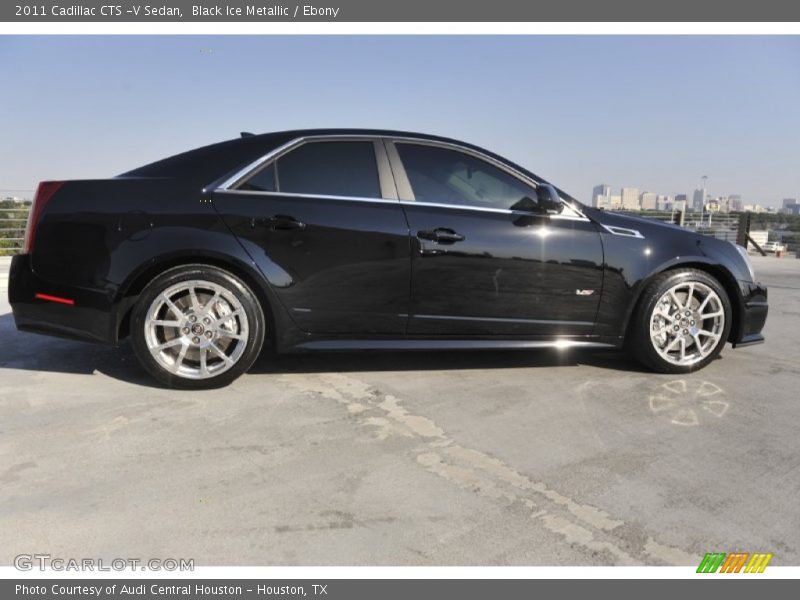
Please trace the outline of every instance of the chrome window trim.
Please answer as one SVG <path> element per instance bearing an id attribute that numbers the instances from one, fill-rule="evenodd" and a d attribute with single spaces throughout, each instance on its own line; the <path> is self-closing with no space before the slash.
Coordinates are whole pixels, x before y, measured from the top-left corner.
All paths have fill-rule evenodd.
<path id="1" fill-rule="evenodd" d="M 521 210 L 504 209 L 464 205 L 423 202 L 418 201 L 408 202 L 404 202 L 401 198 L 400 203 L 407 206 L 420 206 L 462 210 L 467 210 L 505 214 L 509 214 L 547 218 L 551 220 L 558 220 L 586 222 L 590 222 L 590 219 L 580 214 L 576 215 L 544 214 Z"/>
<path id="2" fill-rule="evenodd" d="M 560 220 L 589 221 L 589 219 L 583 216 L 542 214 L 528 211 L 474 206 L 414 201 L 415 202 L 404 202 L 401 198 L 400 203 L 410 206 L 421 206 L 462 210 L 468 210 L 497 213 L 502 214 L 511 214 L 525 216 L 530 216 Z"/>
<path id="3" fill-rule="evenodd" d="M 312 199 L 324 199 L 365 202 L 370 202 L 384 204 L 402 205 L 404 203 L 396 199 L 314 194 L 297 193 L 230 189 L 218 189 L 219 193 L 245 195 L 260 195 L 274 197 L 292 197 Z M 406 203 L 404 204 L 414 206 L 464 210 L 523 216 L 529 216 L 560 220 L 589 221 L 586 217 L 566 215 L 546 215 L 517 210 L 461 205 L 443 204 L 422 202 Z"/>
<path id="4" fill-rule="evenodd" d="M 313 194 L 289 192 L 260 191 L 250 190 L 228 189 L 216 188 L 221 193 L 243 195 L 258 195 L 280 197 L 292 197 L 314 199 L 319 198 L 337 200 L 354 201 L 398 205 L 399 203 L 398 199 L 350 196 Z"/>
<path id="5" fill-rule="evenodd" d="M 412 203 L 405 203 L 414 206 L 421 206 L 439 208 L 463 210 L 470 210 L 502 214 L 516 214 L 530 216 L 537 216 L 544 217 L 547 215 L 540 215 L 530 212 L 507 209 L 503 209 L 487 207 L 483 207 L 464 205 L 458 205 L 441 203 L 425 202 L 419 202 L 415 201 Z"/>
<path id="6" fill-rule="evenodd" d="M 536 190 L 541 184 L 505 163 L 481 152 L 455 143 L 404 136 L 385 137 L 387 144 L 387 150 L 397 184 L 400 201 L 417 204 L 426 204 L 432 206 L 465 208 L 469 209 L 473 208 L 490 211 L 520 212 L 524 214 L 531 214 L 530 212 L 476 207 L 465 205 L 417 202 L 395 143 L 408 143 L 438 147 L 463 153 L 488 163 Z M 559 200 L 567 207 L 579 215 L 547 215 L 553 218 L 569 220 L 591 221 L 580 210 L 559 196 Z M 398 172 L 402 174 L 398 179 Z"/>
<path id="7" fill-rule="evenodd" d="M 403 136 L 398 137 L 390 137 L 386 138 L 390 145 L 397 143 L 410 143 L 443 148 L 466 154 L 487 162 L 535 189 L 539 187 L 539 183 L 500 161 L 471 148 L 465 147 L 454 143 L 435 140 L 430 140 Z M 398 159 L 402 161 L 397 153 Z"/>
<path id="8" fill-rule="evenodd" d="M 215 191 L 230 191 L 230 188 L 239 183 L 247 177 L 254 175 L 271 160 L 281 155 L 298 144 L 303 138 L 296 138 L 276 148 L 242 168 L 215 188 Z"/>
<path id="9" fill-rule="evenodd" d="M 394 143 L 412 143 L 440 147 L 464 153 L 489 163 L 536 189 L 540 184 L 524 174 L 498 160 L 479 151 L 455 143 L 408 136 L 386 136 L 362 134 L 321 134 L 297 137 L 274 149 L 241 169 L 217 186 L 214 191 L 230 193 L 276 196 L 285 196 L 393 203 L 397 202 L 425 206 L 499 213 L 505 214 L 536 215 L 531 212 L 453 204 L 417 202 Z M 242 190 L 231 189 L 245 179 L 253 176 L 272 161 L 306 143 L 316 141 L 371 141 L 374 145 L 382 198 L 363 197 Z M 543 215 L 551 219 L 590 222 L 591 220 L 576 207 L 559 197 L 560 201 L 578 215 Z M 390 184 L 384 185 L 384 177 L 390 176 Z"/>
<path id="10" fill-rule="evenodd" d="M 372 143 L 381 195 L 385 193 L 391 194 L 395 183 L 389 179 L 384 185 L 384 177 L 390 174 L 385 164 L 381 165 L 383 157 L 378 143 L 381 139 L 380 136 L 361 134 L 351 135 L 322 135 L 302 136 L 291 140 L 276 148 L 242 168 L 215 188 L 215 191 L 233 191 L 232 188 L 257 174 L 275 160 L 307 143 L 322 141 L 328 142 L 345 141 L 360 141 Z M 319 197 L 333 197 L 331 196 L 319 195 Z M 396 189 L 394 193 L 396 200 Z"/>

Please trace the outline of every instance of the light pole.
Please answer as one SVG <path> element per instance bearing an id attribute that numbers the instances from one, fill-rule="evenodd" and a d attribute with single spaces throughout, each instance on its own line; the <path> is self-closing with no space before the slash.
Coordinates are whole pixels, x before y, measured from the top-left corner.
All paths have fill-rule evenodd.
<path id="1" fill-rule="evenodd" d="M 705 212 L 706 196 L 706 187 L 708 176 L 706 175 L 701 176 L 702 182 L 702 197 L 701 208 L 700 221 L 702 225 L 703 219 L 703 213 Z"/>

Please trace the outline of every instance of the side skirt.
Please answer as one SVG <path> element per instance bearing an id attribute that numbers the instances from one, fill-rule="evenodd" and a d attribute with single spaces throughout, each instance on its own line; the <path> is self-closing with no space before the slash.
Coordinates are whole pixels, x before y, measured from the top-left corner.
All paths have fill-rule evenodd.
<path id="1" fill-rule="evenodd" d="M 478 350 L 552 348 L 560 349 L 579 348 L 614 348 L 619 347 L 619 343 L 563 339 L 549 340 L 448 339 L 326 339 L 301 342 L 285 350 L 290 351 L 377 350 Z"/>

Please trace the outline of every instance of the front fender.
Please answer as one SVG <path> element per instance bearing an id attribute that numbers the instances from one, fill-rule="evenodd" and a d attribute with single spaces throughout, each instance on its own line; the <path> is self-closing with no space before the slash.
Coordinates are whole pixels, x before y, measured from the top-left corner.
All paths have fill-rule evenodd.
<path id="1" fill-rule="evenodd" d="M 749 279 L 749 275 L 743 274 L 746 267 L 735 248 L 729 243 L 689 231 L 639 219 L 634 223 L 640 235 L 636 237 L 613 234 L 609 232 L 602 233 L 605 258 L 603 291 L 599 308 L 595 334 L 619 341 L 624 337 L 628 324 L 642 292 L 654 277 L 662 272 L 680 267 L 701 269 L 718 279 L 728 293 L 737 313 L 742 301 L 740 287 L 737 282 L 743 277 Z M 632 227 L 631 222 L 615 215 L 607 215 L 619 219 L 622 227 Z"/>

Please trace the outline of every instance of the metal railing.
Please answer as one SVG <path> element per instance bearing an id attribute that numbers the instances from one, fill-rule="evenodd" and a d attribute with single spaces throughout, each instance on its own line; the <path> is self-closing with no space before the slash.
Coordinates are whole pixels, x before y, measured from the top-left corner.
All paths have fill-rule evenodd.
<path id="1" fill-rule="evenodd" d="M 740 213 L 694 213 L 690 212 L 683 215 L 682 227 L 726 241 L 736 242 L 740 224 Z M 648 218 L 679 225 L 680 213 L 676 211 L 612 211 L 616 213 Z"/>
<path id="2" fill-rule="evenodd" d="M 7 256 L 20 253 L 23 248 L 26 224 L 29 210 L 29 207 L 12 207 L 6 208 L 0 207 L 0 256 Z"/>
<path id="3" fill-rule="evenodd" d="M 683 227 L 705 235 L 711 236 L 736 243 L 740 225 L 740 213 L 694 213 L 688 212 L 683 217 Z M 23 247 L 26 224 L 30 206 L 15 206 L 13 207 L 0 207 L 0 256 L 6 256 L 16 254 L 22 251 Z M 612 211 L 616 213 L 654 219 L 679 225 L 680 215 L 677 211 Z M 788 232 L 785 236 L 794 246 L 795 238 L 798 234 Z"/>

